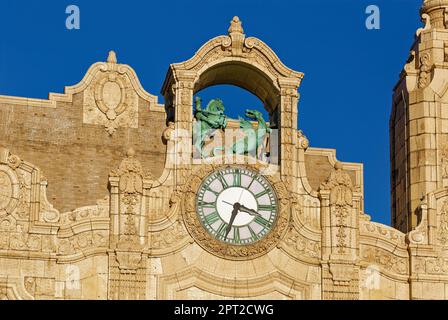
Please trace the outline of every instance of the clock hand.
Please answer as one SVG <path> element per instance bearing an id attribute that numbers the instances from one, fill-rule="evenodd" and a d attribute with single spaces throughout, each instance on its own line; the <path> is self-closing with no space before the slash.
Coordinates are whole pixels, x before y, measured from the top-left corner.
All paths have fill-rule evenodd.
<path id="1" fill-rule="evenodd" d="M 239 199 L 238 198 L 238 203 L 241 203 L 241 200 L 244 193 L 245 189 L 242 189 Z"/>
<path id="2" fill-rule="evenodd" d="M 222 200 L 223 203 L 230 205 L 233 207 L 235 205 L 226 201 Z"/>
<path id="3" fill-rule="evenodd" d="M 231 218 L 229 222 L 229 223 L 228 227 L 227 225 L 225 238 L 226 240 L 231 230 L 235 219 L 240 209 L 240 204 L 238 203 L 236 203 L 233 205 L 234 209 L 232 212 L 232 214 Z"/>
<path id="4" fill-rule="evenodd" d="M 261 216 L 261 214 L 260 214 L 254 210 L 248 208 L 243 205 L 240 206 L 240 211 L 248 213 L 249 215 L 256 216 Z"/>

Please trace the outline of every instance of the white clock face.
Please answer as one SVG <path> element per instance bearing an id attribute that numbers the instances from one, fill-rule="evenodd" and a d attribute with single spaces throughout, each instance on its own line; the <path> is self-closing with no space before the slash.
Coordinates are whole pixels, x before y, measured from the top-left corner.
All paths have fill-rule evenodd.
<path id="1" fill-rule="evenodd" d="M 260 240 L 266 236 L 275 224 L 277 216 L 277 199 L 272 187 L 266 179 L 252 170 L 241 168 L 226 168 L 214 172 L 205 179 L 198 192 L 197 203 L 198 214 L 202 224 L 213 237 L 224 242 L 235 245 L 247 245 Z"/>

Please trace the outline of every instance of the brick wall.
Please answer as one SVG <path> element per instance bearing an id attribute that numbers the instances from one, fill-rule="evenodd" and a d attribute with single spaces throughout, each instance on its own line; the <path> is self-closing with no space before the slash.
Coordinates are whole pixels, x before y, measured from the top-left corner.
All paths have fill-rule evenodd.
<path id="1" fill-rule="evenodd" d="M 160 176 L 164 166 L 166 147 L 162 141 L 162 132 L 166 128 L 165 119 L 165 113 L 158 111 L 150 111 L 149 102 L 140 98 L 139 103 L 138 129 L 128 128 L 119 128 L 111 137 L 106 131 L 104 126 L 83 124 L 82 92 L 73 96 L 73 103 L 58 103 L 56 108 L 0 104 L 0 146 L 6 147 L 26 161 L 33 163 L 42 170 L 49 183 L 48 192 L 48 200 L 61 212 L 70 211 L 79 207 L 95 204 L 96 200 L 104 198 L 107 194 L 108 175 L 111 170 L 117 167 L 125 155 L 128 148 L 132 146 L 136 151 L 137 157 L 142 163 L 145 169 L 152 173 L 156 178 Z"/>

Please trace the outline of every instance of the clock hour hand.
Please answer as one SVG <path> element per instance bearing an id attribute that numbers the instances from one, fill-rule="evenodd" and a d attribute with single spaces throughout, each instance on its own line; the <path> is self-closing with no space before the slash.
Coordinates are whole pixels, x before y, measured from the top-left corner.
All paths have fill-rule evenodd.
<path id="1" fill-rule="evenodd" d="M 252 216 L 262 216 L 259 213 L 254 210 L 248 208 L 242 205 L 241 205 L 239 210 L 243 212 L 247 213 Z"/>
<path id="2" fill-rule="evenodd" d="M 232 212 L 231 218 L 229 222 L 229 224 L 226 229 L 226 233 L 225 238 L 226 240 L 232 228 L 234 221 L 236 217 L 239 212 L 240 208 L 240 204 L 237 203 L 233 205 L 234 209 Z"/>

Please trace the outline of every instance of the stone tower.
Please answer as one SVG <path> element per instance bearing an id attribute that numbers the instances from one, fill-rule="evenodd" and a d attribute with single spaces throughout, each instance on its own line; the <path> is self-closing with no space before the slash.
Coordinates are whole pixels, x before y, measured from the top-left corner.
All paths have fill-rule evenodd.
<path id="1" fill-rule="evenodd" d="M 417 30 L 414 43 L 411 49 L 409 57 L 400 76 L 400 80 L 394 89 L 392 111 L 390 121 L 391 163 L 391 189 L 392 225 L 405 233 L 418 225 L 419 219 L 416 210 L 423 200 L 429 193 L 448 186 L 448 31 L 448 0 L 424 0 L 420 13 L 424 27 Z"/>

